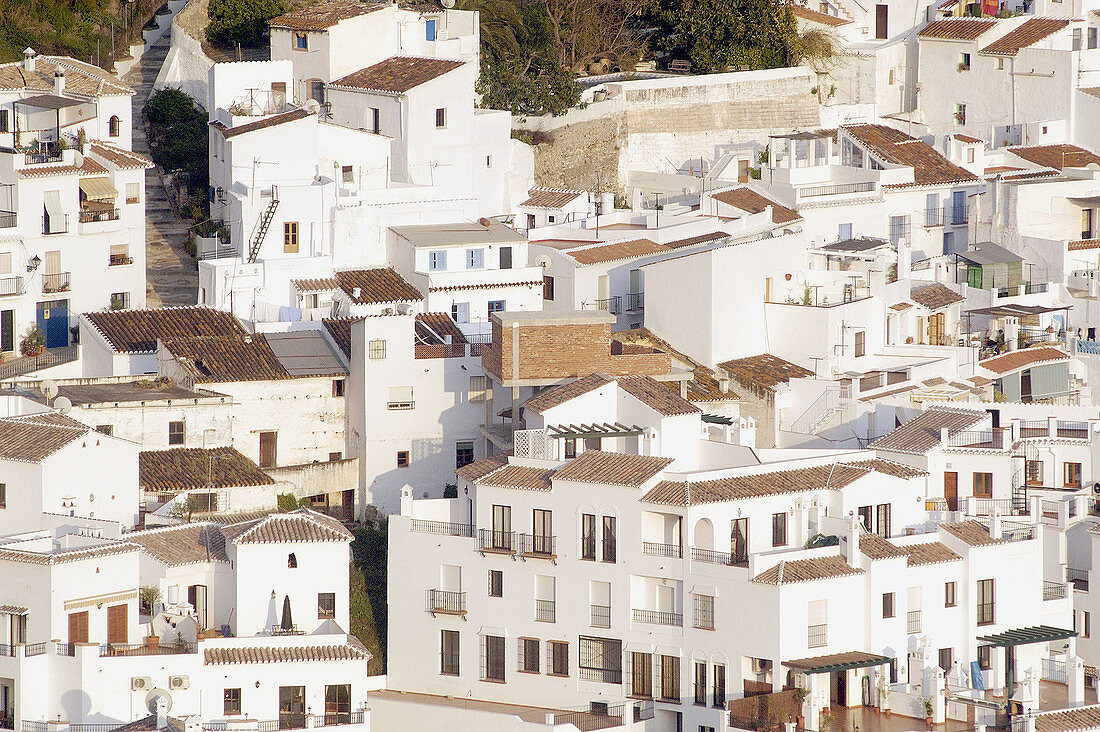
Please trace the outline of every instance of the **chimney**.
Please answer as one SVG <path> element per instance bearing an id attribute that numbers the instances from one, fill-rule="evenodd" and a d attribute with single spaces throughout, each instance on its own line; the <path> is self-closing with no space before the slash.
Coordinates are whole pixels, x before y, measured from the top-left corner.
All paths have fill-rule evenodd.
<path id="1" fill-rule="evenodd" d="M 168 699 L 166 695 L 158 695 L 155 702 L 156 726 L 158 730 L 166 729 L 168 725 L 168 720 L 167 716 L 168 710 Z"/>
<path id="2" fill-rule="evenodd" d="M 23 67 L 26 71 L 33 72 L 35 71 L 36 63 L 36 53 L 33 48 L 28 47 L 24 50 L 23 55 L 24 58 L 23 63 Z"/>
<path id="3" fill-rule="evenodd" d="M 859 543 L 861 531 L 860 524 L 860 518 L 857 514 L 849 517 L 848 522 L 849 524 L 847 532 L 847 560 L 849 565 L 855 568 L 859 568 Z"/>
<path id="4" fill-rule="evenodd" d="M 941 446 L 945 446 L 948 444 L 949 436 L 949 429 L 945 427 L 940 429 L 940 442 Z"/>
<path id="5" fill-rule="evenodd" d="M 352 291 L 353 300 L 358 301 L 361 297 L 362 291 L 360 287 L 354 287 Z"/>
<path id="6" fill-rule="evenodd" d="M 62 69 L 58 68 L 54 73 L 54 95 L 62 95 L 65 89 L 65 75 Z"/>

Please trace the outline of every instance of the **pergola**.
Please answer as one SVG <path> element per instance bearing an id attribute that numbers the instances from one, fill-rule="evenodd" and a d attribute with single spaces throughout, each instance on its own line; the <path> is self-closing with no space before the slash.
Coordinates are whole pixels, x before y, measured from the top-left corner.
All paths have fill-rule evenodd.
<path id="1" fill-rule="evenodd" d="M 1058 628 L 1050 626 L 1041 625 L 1018 629 L 1015 629 L 978 637 L 978 641 L 987 645 L 1004 647 L 1006 659 L 1005 668 L 1005 681 L 1007 692 L 1011 698 L 1015 685 L 1015 647 L 1022 645 L 1050 642 L 1074 638 L 1078 635 L 1076 631 Z"/>

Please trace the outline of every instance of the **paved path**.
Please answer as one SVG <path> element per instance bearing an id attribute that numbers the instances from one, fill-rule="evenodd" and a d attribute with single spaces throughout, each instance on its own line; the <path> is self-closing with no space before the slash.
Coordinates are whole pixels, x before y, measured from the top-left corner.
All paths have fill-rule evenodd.
<path id="1" fill-rule="evenodd" d="M 198 274 L 195 259 L 186 253 L 185 246 L 189 227 L 193 222 L 177 218 L 170 207 L 160 171 L 154 168 L 146 171 L 146 257 L 147 303 L 149 307 L 194 304 L 197 299 Z M 142 111 L 170 46 L 169 34 L 155 42 L 122 79 L 137 91 L 133 98 L 133 151 L 149 155 Z"/>

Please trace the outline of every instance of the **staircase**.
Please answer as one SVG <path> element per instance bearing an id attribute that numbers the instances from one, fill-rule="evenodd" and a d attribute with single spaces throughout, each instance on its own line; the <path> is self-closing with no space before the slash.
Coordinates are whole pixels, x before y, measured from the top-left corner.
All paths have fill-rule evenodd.
<path id="1" fill-rule="evenodd" d="M 261 215 L 258 221 L 251 240 L 248 261 L 248 263 L 255 263 L 258 256 L 259 251 L 279 203 L 276 187 L 272 186 L 271 202 Z"/>
<path id="2" fill-rule="evenodd" d="M 847 395 L 845 390 L 838 386 L 834 387 L 830 386 L 805 411 L 791 426 L 790 431 L 801 434 L 818 434 L 827 426 L 835 415 L 842 411 L 847 404 Z"/>

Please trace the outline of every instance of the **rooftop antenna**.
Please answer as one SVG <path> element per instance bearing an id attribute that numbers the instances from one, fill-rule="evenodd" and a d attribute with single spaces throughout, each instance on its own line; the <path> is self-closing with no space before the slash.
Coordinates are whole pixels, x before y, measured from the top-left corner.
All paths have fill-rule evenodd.
<path id="1" fill-rule="evenodd" d="M 42 393 L 49 403 L 51 401 L 57 396 L 59 389 L 57 384 L 55 381 L 47 379 L 41 382 L 40 389 Z"/>

